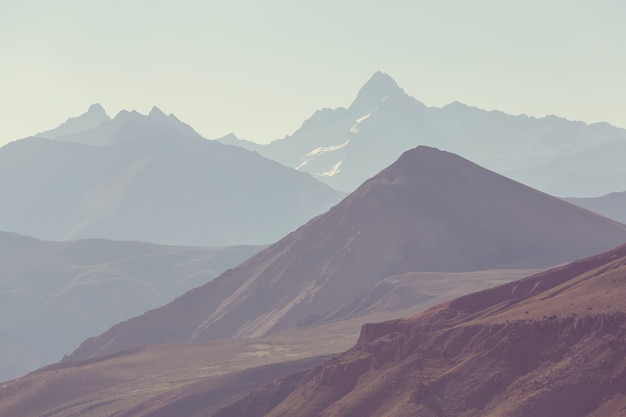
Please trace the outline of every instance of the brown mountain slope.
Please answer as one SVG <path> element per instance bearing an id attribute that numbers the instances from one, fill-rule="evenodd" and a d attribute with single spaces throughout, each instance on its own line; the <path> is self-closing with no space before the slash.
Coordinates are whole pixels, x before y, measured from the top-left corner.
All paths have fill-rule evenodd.
<path id="1" fill-rule="evenodd" d="M 425 147 L 419 147 L 405 153 L 392 165 L 365 183 L 341 203 L 236 268 L 227 272 L 211 283 L 188 293 L 166 306 L 115 326 L 100 336 L 86 341 L 69 357 L 77 359 L 114 352 L 122 349 L 157 343 L 237 337 L 254 337 L 329 319 L 343 319 L 351 316 L 352 312 L 337 315 L 338 309 L 359 293 L 375 286 L 390 276 L 413 271 L 474 271 L 483 269 L 545 267 L 602 251 L 626 241 L 625 226 L 527 187 L 482 168 L 456 155 Z"/>
<path id="2" fill-rule="evenodd" d="M 349 417 L 476 416 L 539 417 L 548 416 L 593 417 L 623 415 L 626 403 L 626 244 L 611 251 L 514 282 L 459 298 L 410 318 L 363 326 L 359 342 L 350 350 L 305 375 L 294 390 L 294 380 L 282 385 L 283 391 L 276 392 L 276 382 L 219 411 L 216 416 L 276 417 L 296 415 L 300 417 Z M 267 389 L 276 403 L 259 407 L 254 398 L 261 398 Z"/>
<path id="3" fill-rule="evenodd" d="M 42 368 L 17 380 L 0 384 L 0 415 L 15 417 L 100 417 L 104 416 L 131 417 L 188 417 L 205 416 L 217 408 L 248 392 L 273 380 L 317 365 L 330 358 L 327 354 L 344 350 L 356 340 L 356 335 L 350 339 L 325 337 L 320 338 L 301 335 L 293 338 L 242 339 L 182 345 L 164 345 L 134 349 L 84 361 L 66 362 Z"/>

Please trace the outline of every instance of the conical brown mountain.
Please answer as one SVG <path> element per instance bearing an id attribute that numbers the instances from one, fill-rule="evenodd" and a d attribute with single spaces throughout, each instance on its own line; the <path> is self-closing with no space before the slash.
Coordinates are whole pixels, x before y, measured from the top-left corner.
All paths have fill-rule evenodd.
<path id="1" fill-rule="evenodd" d="M 425 147 L 419 147 L 405 153 L 392 165 L 365 183 L 342 202 L 236 268 L 200 288 L 191 291 L 166 306 L 115 326 L 100 336 L 88 340 L 71 355 L 72 359 L 85 358 L 142 345 L 167 342 L 258 336 L 320 321 L 343 305 L 351 297 L 393 275 L 413 271 L 467 271 L 499 268 L 546 267 L 597 253 L 626 241 L 626 226 L 534 190 L 487 170 L 456 155 Z"/>
<path id="2" fill-rule="evenodd" d="M 626 407 L 626 258 L 626 244 L 612 251 L 514 282 L 459 298 L 436 307 L 414 317 L 364 326 L 357 346 L 308 373 L 298 381 L 286 380 L 259 390 L 215 414 L 214 417 L 283 417 L 296 415 L 300 417 L 440 417 L 543 417 L 547 416 L 596 417 L 622 416 Z"/>

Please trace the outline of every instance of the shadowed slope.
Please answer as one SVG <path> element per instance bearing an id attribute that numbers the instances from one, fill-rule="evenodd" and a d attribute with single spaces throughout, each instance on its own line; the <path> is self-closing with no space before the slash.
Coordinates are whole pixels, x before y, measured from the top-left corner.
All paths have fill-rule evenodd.
<path id="1" fill-rule="evenodd" d="M 236 268 L 227 272 L 211 283 L 188 293 L 166 306 L 115 326 L 101 336 L 86 341 L 69 357 L 85 358 L 133 347 L 156 343 L 238 337 L 256 337 L 329 319 L 345 319 L 368 307 L 360 304 L 357 310 L 340 310 L 347 301 L 391 276 L 412 271 L 470 271 L 500 268 L 545 267 L 595 253 L 626 241 L 625 226 L 529 188 L 493 173 L 455 155 L 430 148 L 419 147 L 404 154 L 398 161 L 364 184 L 341 203 Z"/>

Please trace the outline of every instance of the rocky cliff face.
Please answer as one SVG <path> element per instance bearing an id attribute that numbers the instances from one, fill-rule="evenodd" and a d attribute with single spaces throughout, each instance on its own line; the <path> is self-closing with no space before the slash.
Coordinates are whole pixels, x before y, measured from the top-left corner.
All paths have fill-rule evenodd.
<path id="1" fill-rule="evenodd" d="M 626 380 L 626 313 L 611 313 L 559 318 L 554 316 L 539 320 L 520 320 L 503 323 L 460 326 L 442 330 L 428 330 L 410 324 L 388 327 L 384 337 L 373 337 L 367 327 L 357 346 L 340 357 L 309 374 L 294 393 L 267 416 L 426 416 L 540 416 L 553 415 L 586 416 L 599 408 L 603 402 L 623 393 Z"/>

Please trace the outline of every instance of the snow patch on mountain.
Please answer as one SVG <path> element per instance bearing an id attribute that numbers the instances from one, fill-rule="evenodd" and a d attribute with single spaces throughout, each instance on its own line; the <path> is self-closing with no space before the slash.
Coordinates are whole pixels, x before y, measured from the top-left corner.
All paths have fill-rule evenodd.
<path id="1" fill-rule="evenodd" d="M 355 125 L 350 128 L 350 132 L 353 133 L 353 134 L 358 133 L 359 129 L 358 126 L 361 122 L 365 120 L 371 116 L 371 113 L 369 113 L 357 119 Z"/>
<path id="2" fill-rule="evenodd" d="M 343 148 L 347 146 L 350 141 L 350 138 L 343 143 L 336 145 L 316 148 L 306 154 L 302 159 L 300 165 L 297 166 L 296 169 L 299 170 L 305 166 L 314 158 L 323 154 L 332 152 Z"/>
<path id="3" fill-rule="evenodd" d="M 341 160 L 335 164 L 331 169 L 316 176 L 319 177 L 331 177 L 335 175 L 341 171 L 340 168 L 343 162 L 343 160 Z"/>

